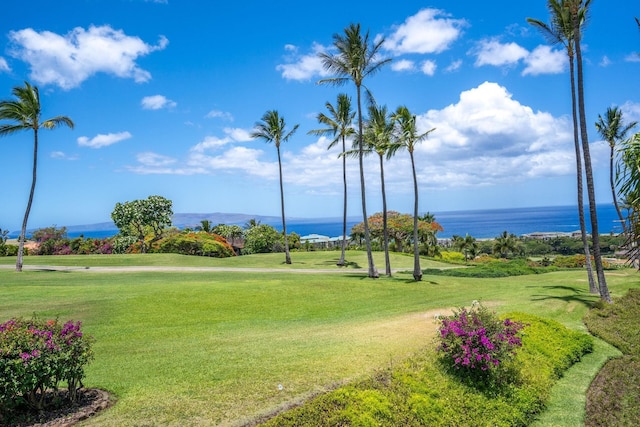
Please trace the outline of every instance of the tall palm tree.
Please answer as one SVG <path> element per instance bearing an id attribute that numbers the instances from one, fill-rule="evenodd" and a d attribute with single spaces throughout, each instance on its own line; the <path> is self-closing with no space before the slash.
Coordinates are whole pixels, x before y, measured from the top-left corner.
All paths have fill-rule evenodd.
<path id="1" fill-rule="evenodd" d="M 414 191 L 414 211 L 413 215 L 414 221 L 413 233 L 414 247 L 414 267 L 413 276 L 416 281 L 420 281 L 422 277 L 422 271 L 420 266 L 418 232 L 418 186 L 415 165 L 414 151 L 417 144 L 426 139 L 430 133 L 434 131 L 435 127 L 423 133 L 418 133 L 416 122 L 416 116 L 411 113 L 406 106 L 399 106 L 394 115 L 394 119 L 397 124 L 397 131 L 395 143 L 389 152 L 393 153 L 399 149 L 406 149 L 409 153 L 411 161 Z"/>
<path id="2" fill-rule="evenodd" d="M 32 130 L 34 135 L 32 181 L 27 205 L 23 219 L 19 241 L 19 245 L 16 264 L 16 271 L 22 271 L 23 261 L 24 245 L 29 214 L 32 206 L 37 177 L 38 135 L 40 129 L 54 129 L 63 125 L 73 128 L 75 123 L 67 116 L 57 116 L 45 120 L 41 120 L 41 106 L 38 88 L 25 81 L 24 87 L 18 86 L 13 88 L 12 93 L 15 99 L 11 100 L 0 101 L 0 120 L 9 122 L 0 125 L 0 136 L 12 134 L 24 130 Z"/>
<path id="3" fill-rule="evenodd" d="M 513 234 L 503 231 L 499 236 L 495 238 L 493 248 L 493 252 L 500 255 L 502 258 L 506 258 L 509 253 L 516 253 L 518 250 L 518 242 L 517 237 Z"/>
<path id="4" fill-rule="evenodd" d="M 343 163 L 342 167 L 343 175 L 343 218 L 342 241 L 341 256 L 337 264 L 339 266 L 345 266 L 345 255 L 347 240 L 347 187 L 346 164 L 346 139 L 354 135 L 355 131 L 352 125 L 355 115 L 351 105 L 351 98 L 345 94 L 339 94 L 337 98 L 337 103 L 334 107 L 329 101 L 325 105 L 330 115 L 319 113 L 317 117 L 318 122 L 328 127 L 322 129 L 312 130 L 307 133 L 312 134 L 326 136 L 331 136 L 333 137 L 327 149 L 333 148 L 340 140 L 342 144 L 342 159 Z"/>
<path id="5" fill-rule="evenodd" d="M 385 272 L 387 276 L 392 276 L 391 269 L 389 251 L 389 240 L 388 221 L 384 172 L 384 157 L 390 158 L 392 154 L 390 150 L 393 131 L 393 123 L 385 105 L 380 107 L 373 103 L 368 107 L 369 116 L 365 128 L 364 143 L 365 141 L 365 151 L 378 153 L 380 167 L 381 187 L 383 207 L 383 243 L 385 258 Z"/>
<path id="6" fill-rule="evenodd" d="M 369 38 L 369 31 L 362 35 L 359 24 L 351 24 L 344 30 L 344 34 L 333 34 L 333 44 L 337 51 L 336 55 L 325 52 L 319 54 L 325 69 L 337 76 L 320 80 L 319 84 L 343 85 L 351 81 L 355 84 L 357 97 L 358 131 L 359 163 L 360 180 L 365 242 L 368 260 L 368 276 L 374 278 L 379 276 L 373 260 L 366 207 L 365 185 L 363 161 L 363 122 L 362 113 L 361 90 L 365 78 L 376 73 L 386 64 L 390 62 L 390 58 L 386 59 L 380 58 L 380 51 L 385 40 L 382 36 L 378 41 L 372 43 Z"/>
<path id="7" fill-rule="evenodd" d="M 531 18 L 527 18 L 528 22 L 539 30 L 551 44 L 561 44 L 565 47 L 569 61 L 572 110 L 572 116 L 574 143 L 574 147 L 576 162 L 577 192 L 577 204 L 582 243 L 585 255 L 588 280 L 591 293 L 600 293 L 594 277 L 592 267 L 590 250 L 585 218 L 584 205 L 582 157 L 579 132 L 575 75 L 575 57 L 574 28 L 570 12 L 567 6 L 569 0 L 548 0 L 548 7 L 551 18 L 550 24 Z M 580 25 L 584 24 L 585 14 L 580 17 L 581 21 Z"/>
<path id="8" fill-rule="evenodd" d="M 617 200 L 616 189 L 614 178 L 614 162 L 616 145 L 621 141 L 625 139 L 626 135 L 631 129 L 637 125 L 635 121 L 628 124 L 624 124 L 622 111 L 617 107 L 608 107 L 606 113 L 606 119 L 599 115 L 598 120 L 595 125 L 598 132 L 604 140 L 608 143 L 610 148 L 609 171 L 610 184 L 613 202 L 623 228 L 623 232 L 626 236 L 627 231 L 625 221 Z"/>
<path id="9" fill-rule="evenodd" d="M 285 131 L 286 126 L 284 118 L 280 117 L 276 110 L 269 110 L 263 116 L 260 122 L 256 123 L 254 132 L 252 132 L 251 137 L 263 139 L 266 143 L 273 143 L 276 147 L 278 160 L 281 203 L 281 210 L 285 251 L 285 260 L 286 264 L 291 264 L 291 259 L 290 255 L 286 228 L 284 195 L 280 147 L 281 143 L 287 142 L 299 127 L 298 123 L 288 132 Z"/>
<path id="10" fill-rule="evenodd" d="M 571 22 L 573 26 L 573 38 L 575 46 L 576 60 L 578 95 L 578 106 L 580 126 L 580 131 L 586 179 L 593 248 L 593 255 L 600 294 L 601 298 L 605 301 L 610 303 L 612 301 L 606 281 L 600 248 L 600 239 L 597 214 L 597 208 L 595 196 L 595 189 L 589 144 L 586 119 L 584 89 L 583 64 L 581 44 L 582 44 L 582 24 L 587 19 L 589 7 L 591 0 L 564 0 L 567 6 L 571 17 Z"/>

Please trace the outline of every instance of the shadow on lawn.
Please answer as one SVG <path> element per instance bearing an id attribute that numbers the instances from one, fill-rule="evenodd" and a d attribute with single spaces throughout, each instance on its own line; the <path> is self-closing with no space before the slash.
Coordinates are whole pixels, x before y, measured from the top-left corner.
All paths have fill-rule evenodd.
<path id="1" fill-rule="evenodd" d="M 557 285 L 553 286 L 527 286 L 530 288 L 541 288 L 547 290 L 567 291 L 567 294 L 561 295 L 549 295 L 533 294 L 531 298 L 534 301 L 559 300 L 567 303 L 574 302 L 582 303 L 587 308 L 591 308 L 598 297 L 597 295 L 589 293 L 587 290 L 578 289 L 574 287 L 562 285 Z"/>

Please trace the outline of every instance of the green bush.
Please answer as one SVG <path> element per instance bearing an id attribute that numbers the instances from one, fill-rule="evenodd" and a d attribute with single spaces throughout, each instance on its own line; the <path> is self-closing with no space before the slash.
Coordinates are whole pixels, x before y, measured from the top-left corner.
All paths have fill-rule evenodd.
<path id="1" fill-rule="evenodd" d="M 505 260 L 499 260 L 494 258 L 486 259 L 490 257 L 482 257 L 480 261 L 469 263 L 470 268 L 432 269 L 427 269 L 423 270 L 423 274 L 462 277 L 489 278 L 494 278 L 545 273 L 558 270 L 554 266 L 548 267 L 537 266 L 525 259 Z"/>
<path id="2" fill-rule="evenodd" d="M 167 253 L 174 253 L 186 255 L 191 255 L 215 257 L 220 258 L 234 256 L 235 252 L 225 239 L 220 236 L 203 232 L 183 232 L 161 239 L 152 246 L 152 252 Z"/>
<path id="3" fill-rule="evenodd" d="M 528 325 L 522 334 L 522 347 L 510 363 L 511 376 L 498 386 L 490 389 L 467 382 L 443 367 L 434 350 L 426 350 L 415 356 L 367 378 L 316 397 L 298 407 L 280 414 L 265 423 L 266 426 L 478 426 L 524 426 L 530 424 L 544 406 L 553 383 L 564 370 L 586 353 L 592 350 L 593 342 L 589 335 L 569 330 L 557 322 L 521 313 L 512 313 L 507 317 Z"/>
<path id="4" fill-rule="evenodd" d="M 56 320 L 45 321 L 34 318 L 30 320 L 12 319 L 0 324 L 0 414 L 10 419 L 11 412 L 25 406 L 37 411 L 47 409 L 48 405 L 55 405 L 61 398 L 58 391 L 62 382 L 67 384 L 67 398 L 72 403 L 76 401 L 78 391 L 82 386 L 85 365 L 93 358 L 91 347 L 93 339 L 86 336 L 80 331 L 81 323 L 69 321 L 63 324 Z M 52 391 L 55 399 L 45 399 L 47 391 Z M 0 424 L 4 420 L 0 416 Z"/>

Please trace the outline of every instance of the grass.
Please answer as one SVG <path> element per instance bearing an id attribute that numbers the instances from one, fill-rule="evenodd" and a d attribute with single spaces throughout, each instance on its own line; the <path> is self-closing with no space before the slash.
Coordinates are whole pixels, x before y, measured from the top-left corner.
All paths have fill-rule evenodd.
<path id="1" fill-rule="evenodd" d="M 293 266 L 284 266 L 282 254 L 241 257 L 223 260 L 167 255 L 48 257 L 25 257 L 25 264 L 91 266 L 125 265 L 299 269 L 331 269 L 337 273 L 284 274 L 276 272 L 182 271 L 111 272 L 105 273 L 82 270 L 53 271 L 39 270 L 16 273 L 9 269 L 0 269 L 0 319 L 37 314 L 83 321 L 85 330 L 96 338 L 96 359 L 89 367 L 85 385 L 104 388 L 116 394 L 119 402 L 106 412 L 84 424 L 93 426 L 154 425 L 239 425 L 344 382 L 358 378 L 403 359 L 432 344 L 434 328 L 433 314 L 479 300 L 500 312 L 520 311 L 552 318 L 574 329 L 585 330 L 581 318 L 597 298 L 589 294 L 584 273 L 564 271 L 540 275 L 490 279 L 426 276 L 418 283 L 411 281 L 412 257 L 393 256 L 392 266 L 409 270 L 376 280 L 366 279 L 366 254 L 350 251 L 347 258 L 354 264 L 342 270 L 335 266 L 339 252 L 292 253 Z M 635 271 L 625 269 L 607 273 L 612 294 L 619 296 L 638 284 Z M 424 268 L 442 264 L 424 261 Z M 1 264 L 11 264 L 15 259 L 0 259 Z M 381 271 L 382 259 L 376 260 Z"/>

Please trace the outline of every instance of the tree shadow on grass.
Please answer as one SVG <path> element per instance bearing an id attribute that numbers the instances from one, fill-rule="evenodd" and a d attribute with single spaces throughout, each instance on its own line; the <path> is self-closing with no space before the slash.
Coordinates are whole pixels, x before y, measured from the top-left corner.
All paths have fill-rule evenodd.
<path id="1" fill-rule="evenodd" d="M 575 302 L 583 304 L 587 308 L 591 308 L 597 300 L 598 296 L 587 291 L 570 286 L 562 285 L 555 285 L 553 286 L 526 286 L 529 288 L 539 288 L 549 290 L 567 291 L 567 294 L 561 295 L 552 295 L 534 294 L 530 297 L 532 301 L 538 301 L 557 300 L 567 302 L 565 303 Z"/>

